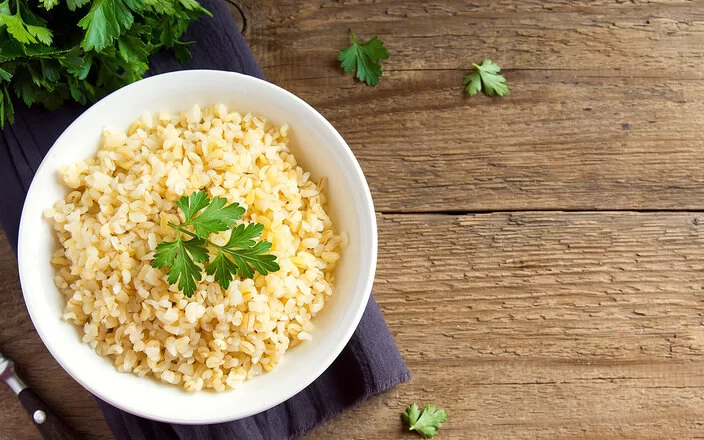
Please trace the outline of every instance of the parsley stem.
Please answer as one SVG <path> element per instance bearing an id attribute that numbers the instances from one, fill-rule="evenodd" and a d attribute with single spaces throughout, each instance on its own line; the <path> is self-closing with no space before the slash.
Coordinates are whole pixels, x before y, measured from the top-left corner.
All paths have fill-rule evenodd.
<path id="1" fill-rule="evenodd" d="M 350 33 L 352 38 L 354 42 L 354 43 L 358 43 L 352 28 L 350 28 Z"/>
<path id="2" fill-rule="evenodd" d="M 200 237 L 196 234 L 183 228 L 182 226 L 173 224 L 174 223 L 168 222 L 168 225 L 174 229 L 178 231 L 188 235 L 194 238 L 199 238 L 203 240 L 208 244 L 219 249 L 225 248 L 223 247 L 225 246 L 221 246 L 207 239 Z"/>

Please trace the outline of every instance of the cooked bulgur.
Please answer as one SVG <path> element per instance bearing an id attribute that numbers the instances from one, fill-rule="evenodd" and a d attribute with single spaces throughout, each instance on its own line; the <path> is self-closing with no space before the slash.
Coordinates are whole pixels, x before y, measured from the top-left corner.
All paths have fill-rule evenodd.
<path id="1" fill-rule="evenodd" d="M 143 376 L 151 374 L 165 382 L 182 386 L 187 391 L 231 388 L 277 366 L 286 349 L 311 338 L 312 318 L 324 307 L 326 298 L 333 293 L 334 269 L 347 236 L 336 233 L 326 211 L 323 178 L 317 183 L 298 165 L 288 146 L 288 126 L 275 127 L 261 117 L 229 111 L 223 104 L 202 109 L 197 106 L 181 114 L 146 114 L 132 124 L 127 133 L 106 129 L 96 156 L 62 168 L 61 177 L 70 192 L 46 211 L 61 245 L 51 260 L 56 269 L 55 282 L 67 300 L 63 318 L 82 328 L 83 341 L 114 362 L 118 370 Z M 247 208 L 242 221 L 263 223 L 262 239 L 270 241 L 281 269 L 277 272 L 234 281 L 226 291 L 210 276 L 206 276 L 191 299 L 167 283 L 164 271 L 151 268 L 155 247 L 163 240 L 174 240 L 174 232 L 166 223 L 182 221 L 174 200 L 201 189 Z M 228 232 L 210 237 L 215 241 L 226 239 Z"/>

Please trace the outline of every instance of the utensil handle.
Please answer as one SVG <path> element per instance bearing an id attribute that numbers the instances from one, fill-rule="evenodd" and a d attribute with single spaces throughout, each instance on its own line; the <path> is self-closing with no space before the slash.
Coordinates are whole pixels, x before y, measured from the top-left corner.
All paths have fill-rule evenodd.
<path id="1" fill-rule="evenodd" d="M 27 387 L 18 394 L 19 399 L 37 428 L 46 440 L 78 440 L 79 436 L 45 403 L 39 397 L 35 392 Z"/>

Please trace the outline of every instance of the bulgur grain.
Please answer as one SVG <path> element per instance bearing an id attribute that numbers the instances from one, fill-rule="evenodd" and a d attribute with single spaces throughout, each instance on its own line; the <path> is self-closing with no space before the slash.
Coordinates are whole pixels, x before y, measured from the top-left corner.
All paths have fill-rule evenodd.
<path id="1" fill-rule="evenodd" d="M 96 156 L 61 168 L 61 176 L 69 192 L 44 213 L 53 225 L 61 246 L 50 260 L 56 269 L 55 283 L 66 299 L 63 318 L 83 329 L 82 339 L 101 355 L 109 357 L 119 371 L 152 376 L 190 391 L 235 388 L 241 383 L 277 366 L 286 350 L 311 337 L 312 319 L 324 306 L 326 298 L 333 293 L 334 271 L 342 245 L 348 241 L 346 234 L 337 235 L 326 211 L 325 178 L 316 183 L 297 163 L 288 146 L 288 126 L 275 127 L 260 116 L 229 111 L 223 104 L 202 109 L 197 106 L 179 114 L 146 114 L 132 124 L 126 134 L 107 128 Z M 239 203 L 247 209 L 242 221 L 263 223 L 262 239 L 269 240 L 282 270 L 263 276 L 257 273 L 253 279 L 235 279 L 226 291 L 207 275 L 191 299 L 167 283 L 165 273 L 150 266 L 157 243 L 175 237 L 167 222 L 181 220 L 174 202 L 182 195 L 199 190 Z M 227 232 L 214 236 L 212 240 L 226 240 Z"/>

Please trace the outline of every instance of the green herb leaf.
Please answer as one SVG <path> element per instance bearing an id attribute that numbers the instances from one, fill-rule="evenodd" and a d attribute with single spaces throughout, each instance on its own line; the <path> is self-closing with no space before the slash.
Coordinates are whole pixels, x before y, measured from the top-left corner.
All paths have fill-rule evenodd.
<path id="1" fill-rule="evenodd" d="M 178 0 L 180 4 L 188 10 L 197 10 L 202 8 L 199 3 L 195 0 Z"/>
<path id="2" fill-rule="evenodd" d="M 147 58 L 147 47 L 143 40 L 135 36 L 129 35 L 122 35 L 118 41 L 118 49 L 123 60 L 129 63 L 138 63 Z"/>
<path id="3" fill-rule="evenodd" d="M 176 14 L 176 10 L 175 5 L 173 1 L 155 0 L 144 0 L 144 6 L 159 14 L 163 14 L 172 15 Z"/>
<path id="4" fill-rule="evenodd" d="M 58 5 L 60 0 L 42 0 L 42 3 L 45 9 L 48 10 L 52 9 L 54 6 Z"/>
<path id="5" fill-rule="evenodd" d="M 67 0 L 67 6 L 69 10 L 74 11 L 82 7 L 90 2 L 90 0 Z"/>
<path id="6" fill-rule="evenodd" d="M 180 240 L 176 241 L 163 241 L 156 246 L 154 258 L 152 262 L 152 267 L 157 268 L 171 268 L 178 253 L 181 248 Z"/>
<path id="7" fill-rule="evenodd" d="M 191 257 L 185 250 L 183 243 L 179 241 L 179 250 L 176 255 L 173 265 L 167 272 L 167 281 L 171 284 L 175 284 L 178 280 L 178 289 L 182 291 L 186 297 L 191 297 L 196 289 L 196 282 L 202 279 L 200 266 L 195 263 Z"/>
<path id="8" fill-rule="evenodd" d="M 206 241 L 197 237 L 192 238 L 192 239 L 182 242 L 183 248 L 192 256 L 193 260 L 200 263 L 204 263 L 208 262 L 209 258 L 208 251 L 206 247 Z"/>
<path id="9" fill-rule="evenodd" d="M 248 248 L 255 245 L 255 239 L 260 236 L 263 230 L 263 224 L 251 223 L 249 224 L 241 224 L 232 229 L 231 234 L 225 248 Z"/>
<path id="10" fill-rule="evenodd" d="M 196 289 L 196 282 L 201 280 L 201 266 L 195 263 L 204 263 L 206 272 L 210 275 L 224 288 L 228 288 L 235 276 L 251 278 L 255 270 L 263 275 L 280 269 L 275 255 L 266 254 L 272 247 L 268 241 L 256 241 L 263 231 L 263 225 L 254 223 L 234 226 L 245 211 L 238 203 L 227 204 L 226 199 L 218 197 L 211 200 L 204 191 L 197 191 L 174 202 L 184 214 L 185 221 L 181 225 L 168 224 L 179 233 L 176 241 L 165 241 L 157 245 L 152 267 L 167 269 L 168 281 L 171 285 L 178 283 L 178 287 L 185 295 L 190 297 Z M 212 233 L 222 232 L 232 228 L 226 245 L 219 245 L 206 239 Z M 207 245 L 217 249 L 216 256 L 210 264 Z M 183 241 L 182 234 L 191 236 L 191 240 Z M 192 227 L 194 232 L 189 231 L 186 227 Z"/>
<path id="11" fill-rule="evenodd" d="M 205 246 L 205 241 L 199 238 L 194 238 L 183 242 L 180 238 L 173 242 L 165 241 L 157 245 L 155 255 L 151 265 L 156 268 L 168 268 L 167 275 L 167 279 L 170 284 L 176 284 L 178 281 L 178 287 L 187 297 L 191 297 L 196 289 L 196 282 L 202 280 L 201 269 L 195 262 L 207 262 L 209 258 L 207 249 Z"/>
<path id="12" fill-rule="evenodd" d="M 173 48 L 174 56 L 180 63 L 185 64 L 190 60 L 192 56 L 188 46 L 192 45 L 195 42 L 183 42 L 177 41 Z"/>
<path id="13" fill-rule="evenodd" d="M 14 110 L 11 98 L 6 86 L 0 89 L 0 128 L 3 128 L 6 120 L 13 124 L 14 118 Z"/>
<path id="14" fill-rule="evenodd" d="M 12 76 L 13 75 L 9 72 L 5 70 L 0 67 L 0 78 L 1 80 L 9 82 L 11 80 Z"/>
<path id="15" fill-rule="evenodd" d="M 271 243 L 267 241 L 259 241 L 253 247 L 239 249 L 233 248 L 224 248 L 223 252 L 227 253 L 235 262 L 238 268 L 237 274 L 245 278 L 250 278 L 254 276 L 254 270 L 265 276 L 269 272 L 277 272 L 280 268 L 274 255 L 266 254 L 271 248 Z"/>
<path id="16" fill-rule="evenodd" d="M 437 431 L 448 418 L 446 411 L 442 409 L 438 409 L 434 406 L 430 405 L 425 407 L 421 414 L 417 404 L 413 403 L 401 414 L 402 418 L 409 426 L 409 431 L 414 430 L 424 438 L 434 437 L 437 433 Z"/>
<path id="17" fill-rule="evenodd" d="M 215 197 L 205 209 L 202 213 L 191 219 L 186 221 L 183 225 L 189 225 L 194 227 L 196 235 L 200 237 L 206 237 L 212 233 L 216 233 L 225 231 L 232 227 L 245 211 L 239 204 L 235 203 L 225 206 L 227 202 L 226 198 Z"/>
<path id="18" fill-rule="evenodd" d="M 481 65 L 473 64 L 475 70 L 464 78 L 464 84 L 466 93 L 470 96 L 474 96 L 483 88 L 485 95 L 492 97 L 497 96 L 501 97 L 509 94 L 509 87 L 504 76 L 499 74 L 501 68 L 489 59 L 485 59 Z"/>
<path id="19" fill-rule="evenodd" d="M 131 27 L 134 21 L 134 17 L 123 0 L 95 0 L 92 5 L 90 10 L 87 15 L 78 22 L 78 26 L 86 30 L 85 35 L 81 43 L 81 47 L 87 51 L 93 50 L 97 52 L 101 51 L 114 42 L 123 32 Z"/>
<path id="20" fill-rule="evenodd" d="M 229 286 L 234 278 L 234 274 L 238 273 L 238 268 L 236 264 L 221 251 L 223 250 L 218 250 L 215 258 L 211 263 L 206 266 L 206 272 L 210 275 L 214 275 L 214 279 L 225 289 L 229 288 Z"/>
<path id="21" fill-rule="evenodd" d="M 186 223 L 190 222 L 198 212 L 209 205 L 210 200 L 206 192 L 202 191 L 192 192 L 189 196 L 182 196 L 175 204 L 181 209 L 184 214 Z"/>
<path id="22" fill-rule="evenodd" d="M 267 241 L 256 242 L 255 239 L 260 236 L 263 229 L 263 224 L 252 223 L 248 224 L 241 224 L 232 229 L 228 242 L 220 248 L 214 261 L 206 267 L 207 274 L 214 274 L 215 279 L 220 283 L 223 288 L 227 288 L 236 274 L 246 278 L 251 278 L 254 274 L 254 270 L 264 275 L 270 272 L 274 272 L 280 269 L 275 256 L 266 254 L 271 249 L 271 244 Z"/>
<path id="23" fill-rule="evenodd" d="M 42 26 L 27 24 L 22 18 L 19 11 L 14 15 L 9 15 L 5 13 L 0 13 L 0 23 L 5 25 L 8 33 L 16 40 L 21 43 L 28 44 L 41 42 L 42 44 L 49 45 L 51 44 L 53 35 L 50 30 Z"/>
<path id="24" fill-rule="evenodd" d="M 356 38 L 352 29 L 350 29 L 350 34 L 354 43 L 351 47 L 341 50 L 337 59 L 341 62 L 341 66 L 346 73 L 349 73 L 356 69 L 356 75 L 359 80 L 371 86 L 376 86 L 382 73 L 382 68 L 379 61 L 383 59 L 388 59 L 389 56 L 382 40 L 375 36 L 370 40 L 363 43 L 359 43 Z"/>

